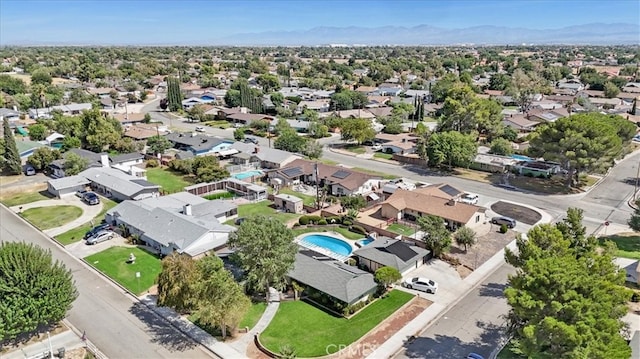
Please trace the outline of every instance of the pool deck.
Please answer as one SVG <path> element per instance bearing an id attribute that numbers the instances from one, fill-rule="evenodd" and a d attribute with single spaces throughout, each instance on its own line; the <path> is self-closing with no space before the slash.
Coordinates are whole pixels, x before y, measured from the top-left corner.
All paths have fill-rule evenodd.
<path id="1" fill-rule="evenodd" d="M 333 237 L 342 241 L 350 245 L 352 250 L 352 252 L 359 248 L 355 244 L 356 241 L 347 239 L 338 232 L 330 231 L 324 232 L 310 232 L 302 234 L 298 236 L 294 239 L 294 242 L 299 245 L 340 261 L 345 262 L 350 256 L 346 256 L 339 254 L 335 252 L 319 246 L 310 243 L 302 242 L 302 239 L 307 236 L 314 235 L 321 235 Z"/>

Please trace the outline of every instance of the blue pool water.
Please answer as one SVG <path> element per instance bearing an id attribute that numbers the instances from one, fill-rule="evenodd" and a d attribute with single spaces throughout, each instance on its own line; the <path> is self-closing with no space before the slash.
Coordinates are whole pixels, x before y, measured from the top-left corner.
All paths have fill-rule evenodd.
<path id="1" fill-rule="evenodd" d="M 257 170 L 253 170 L 251 171 L 244 172 L 238 173 L 233 175 L 234 178 L 241 180 L 243 180 L 243 179 L 255 176 L 260 176 L 262 175 L 262 171 Z"/>
<path id="2" fill-rule="evenodd" d="M 351 245 L 337 238 L 326 235 L 316 234 L 312 234 L 304 237 L 300 240 L 301 245 L 307 244 L 311 244 L 316 246 L 321 247 L 327 250 L 335 253 L 342 256 L 349 256 L 352 251 Z"/>
<path id="3" fill-rule="evenodd" d="M 359 241 L 359 243 L 363 246 L 365 246 L 369 244 L 375 240 L 371 238 L 366 238 Z"/>
<path id="4" fill-rule="evenodd" d="M 512 155 L 511 158 L 521 161 L 526 161 L 528 162 L 533 160 L 533 159 L 527 156 L 519 155 Z"/>

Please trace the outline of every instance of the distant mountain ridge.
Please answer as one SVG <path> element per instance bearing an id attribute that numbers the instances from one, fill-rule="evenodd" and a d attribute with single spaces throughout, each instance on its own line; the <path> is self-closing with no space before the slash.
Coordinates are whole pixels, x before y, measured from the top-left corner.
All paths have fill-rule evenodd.
<path id="1" fill-rule="evenodd" d="M 364 27 L 318 27 L 307 30 L 295 31 L 277 31 L 254 33 L 241 33 L 211 40 L 211 45 L 260 46 L 308 46 L 334 44 L 361 45 L 447 45 L 464 44 L 491 45 L 550 44 L 603 45 L 610 44 L 629 45 L 640 44 L 640 24 L 617 23 L 613 24 L 594 23 L 589 24 L 542 30 L 496 26 L 489 25 L 455 29 L 448 29 L 425 25 L 419 25 L 414 27 L 388 26 L 368 28 Z"/>

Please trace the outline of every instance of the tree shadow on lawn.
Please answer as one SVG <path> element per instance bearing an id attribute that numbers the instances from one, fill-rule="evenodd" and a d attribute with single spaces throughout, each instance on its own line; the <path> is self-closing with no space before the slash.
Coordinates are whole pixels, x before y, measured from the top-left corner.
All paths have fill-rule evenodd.
<path id="1" fill-rule="evenodd" d="M 197 346 L 197 343 L 196 343 L 171 325 L 168 321 L 162 318 L 144 304 L 136 301 L 129 310 L 129 311 L 147 326 L 147 331 L 152 338 L 151 342 L 159 344 L 171 351 L 183 351 L 191 349 Z M 177 314 L 175 319 L 179 319 Z"/>
<path id="2" fill-rule="evenodd" d="M 479 289 L 479 295 L 483 297 L 491 297 L 500 298 L 504 297 L 504 291 L 508 285 L 504 284 L 492 283 L 487 283 L 489 284 L 482 285 Z"/>

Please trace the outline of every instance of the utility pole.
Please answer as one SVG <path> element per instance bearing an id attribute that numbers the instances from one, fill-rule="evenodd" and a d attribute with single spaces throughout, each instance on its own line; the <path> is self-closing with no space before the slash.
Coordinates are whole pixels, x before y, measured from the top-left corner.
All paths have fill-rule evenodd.
<path id="1" fill-rule="evenodd" d="M 321 208 L 320 201 L 320 187 L 319 176 L 318 163 L 316 162 L 314 166 L 314 171 L 316 186 L 316 208 L 319 209 Z"/>
<path id="2" fill-rule="evenodd" d="M 640 175 L 640 163 L 639 161 L 637 168 L 636 179 L 634 189 L 634 193 L 633 198 L 634 204 L 637 199 L 637 194 L 639 185 Z"/>

